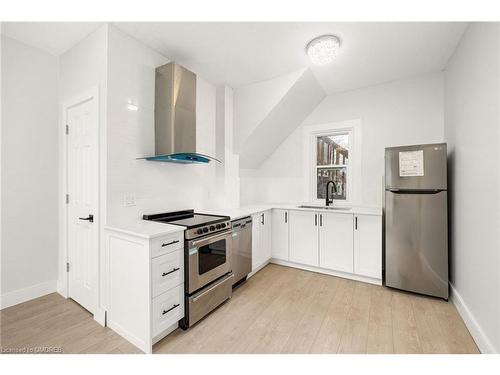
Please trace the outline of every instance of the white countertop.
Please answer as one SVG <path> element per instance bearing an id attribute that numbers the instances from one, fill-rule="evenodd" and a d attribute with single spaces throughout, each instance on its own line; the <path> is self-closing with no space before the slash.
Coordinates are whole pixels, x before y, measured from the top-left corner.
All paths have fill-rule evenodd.
<path id="1" fill-rule="evenodd" d="M 175 225 L 164 223 L 153 222 L 153 221 L 140 220 L 133 224 L 121 226 L 119 225 L 106 225 L 104 229 L 118 232 L 149 239 L 173 233 L 178 232 L 183 232 L 186 228 L 183 226 Z"/>
<path id="2" fill-rule="evenodd" d="M 221 215 L 228 216 L 233 220 L 275 208 L 278 209 L 297 210 L 319 212 L 333 212 L 346 214 L 369 215 L 382 215 L 382 208 L 378 207 L 352 206 L 350 210 L 329 210 L 318 208 L 299 208 L 300 204 L 292 204 L 269 204 L 251 205 L 235 208 L 211 210 L 201 210 L 202 213 Z M 183 232 L 186 227 L 164 223 L 159 223 L 151 221 L 140 220 L 133 224 L 121 226 L 122 225 L 106 225 L 105 229 L 144 238 L 149 239 L 177 232 Z"/>
<path id="3" fill-rule="evenodd" d="M 298 210 L 320 212 L 330 212 L 363 215 L 369 215 L 382 216 L 382 207 L 354 206 L 349 206 L 350 210 L 330 210 L 318 208 L 299 208 L 298 206 L 308 204 L 290 204 L 277 203 L 275 204 L 267 204 L 243 206 L 238 208 L 234 208 L 215 210 L 203 210 L 203 212 L 230 216 L 232 220 L 251 215 L 260 212 L 275 208 L 277 209 Z"/>

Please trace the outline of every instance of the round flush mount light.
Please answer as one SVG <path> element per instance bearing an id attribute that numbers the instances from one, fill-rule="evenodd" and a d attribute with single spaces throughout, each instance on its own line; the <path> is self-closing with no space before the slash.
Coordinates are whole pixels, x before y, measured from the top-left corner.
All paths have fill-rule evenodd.
<path id="1" fill-rule="evenodd" d="M 306 53 L 309 57 L 312 63 L 319 65 L 325 65 L 331 62 L 336 56 L 340 47 L 341 43 L 340 38 L 335 35 L 322 35 L 311 40 L 306 46 Z"/>

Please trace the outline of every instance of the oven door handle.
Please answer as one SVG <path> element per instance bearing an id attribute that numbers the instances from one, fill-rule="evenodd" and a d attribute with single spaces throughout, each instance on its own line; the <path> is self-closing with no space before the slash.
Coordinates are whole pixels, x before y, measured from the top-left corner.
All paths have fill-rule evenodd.
<path id="1" fill-rule="evenodd" d="M 201 239 L 200 240 L 196 240 L 189 242 L 188 246 L 190 249 L 194 247 L 198 247 L 198 245 L 211 242 L 214 240 L 221 238 L 226 237 L 231 235 L 231 231 L 227 231 L 223 233 L 219 233 L 210 237 Z"/>
<path id="2" fill-rule="evenodd" d="M 219 286 L 223 283 L 230 279 L 232 279 L 234 278 L 234 274 L 231 273 L 231 274 L 225 277 L 221 280 L 207 289 L 203 291 L 199 294 L 195 296 L 194 297 L 192 301 L 195 302 L 204 295 L 208 293 Z"/>

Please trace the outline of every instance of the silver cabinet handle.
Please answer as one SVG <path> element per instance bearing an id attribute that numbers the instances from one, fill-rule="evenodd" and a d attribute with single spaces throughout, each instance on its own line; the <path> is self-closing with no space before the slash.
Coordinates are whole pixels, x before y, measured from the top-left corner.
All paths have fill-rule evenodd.
<path id="1" fill-rule="evenodd" d="M 318 217 L 317 216 L 319 215 L 315 214 L 315 225 L 316 227 L 318 223 L 317 222 Z"/>
<path id="2" fill-rule="evenodd" d="M 358 227 L 358 218 L 356 215 L 355 220 L 355 228 L 357 231 Z"/>
<path id="3" fill-rule="evenodd" d="M 322 220 L 322 214 L 320 214 L 320 226 L 322 226 L 323 225 Z"/>
<path id="4" fill-rule="evenodd" d="M 284 214 L 285 222 L 286 224 L 287 222 L 287 212 L 286 210 Z"/>
<path id="5" fill-rule="evenodd" d="M 162 277 L 164 277 L 170 274 L 179 270 L 181 269 L 179 268 L 173 268 L 172 270 L 168 272 L 164 272 L 162 273 Z"/>

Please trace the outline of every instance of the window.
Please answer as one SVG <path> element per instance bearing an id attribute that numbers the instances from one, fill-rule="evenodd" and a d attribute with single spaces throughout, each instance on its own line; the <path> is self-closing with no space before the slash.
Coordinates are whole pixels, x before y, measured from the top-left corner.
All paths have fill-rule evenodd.
<path id="1" fill-rule="evenodd" d="M 339 205 L 360 205 L 362 181 L 361 168 L 362 123 L 360 119 L 349 120 L 304 126 L 305 145 L 307 170 L 308 187 L 307 198 L 309 203 L 321 205 L 325 203 L 327 182 L 333 181 L 335 185 L 335 192 L 330 183 L 329 197 L 333 198 Z"/>
<path id="2" fill-rule="evenodd" d="M 326 186 L 329 181 L 333 181 L 334 186 L 330 185 L 329 197 L 333 197 L 333 199 L 347 201 L 348 191 L 349 160 L 350 132 L 332 132 L 328 134 L 315 135 L 316 153 L 315 164 L 316 174 L 315 172 L 316 199 L 323 200 L 326 198 Z"/>

